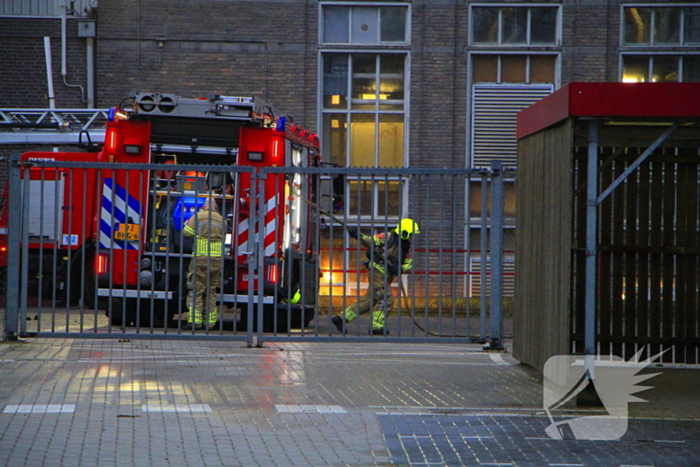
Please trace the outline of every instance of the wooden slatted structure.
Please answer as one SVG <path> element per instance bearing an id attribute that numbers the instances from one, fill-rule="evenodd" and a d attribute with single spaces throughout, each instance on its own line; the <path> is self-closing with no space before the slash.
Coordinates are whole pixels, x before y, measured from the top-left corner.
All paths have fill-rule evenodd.
<path id="1" fill-rule="evenodd" d="M 518 160 L 516 237 L 514 358 L 541 370 L 550 356 L 584 352 L 586 304 L 586 236 L 591 228 L 595 235 L 595 353 L 612 354 L 628 359 L 644 346 L 644 355 L 669 349 L 663 356 L 664 361 L 699 363 L 700 337 L 700 83 L 572 83 L 518 114 Z M 597 125 L 597 192 L 599 196 L 635 162 L 674 123 L 680 125 L 597 206 L 597 226 L 586 225 L 590 125 Z"/>

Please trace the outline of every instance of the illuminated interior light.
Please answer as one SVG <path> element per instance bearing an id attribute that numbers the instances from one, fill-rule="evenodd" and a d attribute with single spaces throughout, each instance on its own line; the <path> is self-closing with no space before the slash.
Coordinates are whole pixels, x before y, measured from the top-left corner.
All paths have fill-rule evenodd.
<path id="1" fill-rule="evenodd" d="M 331 103 L 335 105 L 340 104 L 340 96 L 338 95 L 332 95 L 331 98 Z"/>
<path id="2" fill-rule="evenodd" d="M 339 128 L 339 120 L 337 119 L 332 119 L 331 122 L 331 127 L 334 128 Z"/>

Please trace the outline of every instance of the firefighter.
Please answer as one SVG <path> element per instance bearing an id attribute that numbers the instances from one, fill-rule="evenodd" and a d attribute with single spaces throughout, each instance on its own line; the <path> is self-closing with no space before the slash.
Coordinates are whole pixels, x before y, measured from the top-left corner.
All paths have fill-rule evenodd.
<path id="1" fill-rule="evenodd" d="M 344 333 L 343 324 L 355 320 L 359 314 L 363 314 L 373 309 L 372 324 L 372 335 L 384 335 L 389 334 L 389 330 L 384 327 L 385 320 L 392 308 L 394 301 L 393 294 L 389 286 L 400 273 L 406 273 L 412 269 L 412 260 L 410 256 L 411 241 L 412 235 L 420 233 L 418 224 L 409 218 L 400 221 L 396 228 L 387 234 L 381 233 L 374 236 L 367 236 L 358 232 L 355 228 L 348 228 L 349 236 L 358 240 L 362 246 L 368 248 L 367 253 L 368 260 L 364 263 L 369 273 L 368 279 L 369 283 L 364 296 L 357 302 L 351 305 L 342 313 L 333 317 L 332 322 L 340 333 Z"/>
<path id="2" fill-rule="evenodd" d="M 199 211 L 189 219 L 183 231 L 183 235 L 188 238 L 194 237 L 193 257 L 190 263 L 188 274 L 189 301 L 188 306 L 188 329 L 202 328 L 206 319 L 210 327 L 215 327 L 218 322 L 217 295 L 216 288 L 221 286 L 222 249 L 224 232 L 225 228 L 223 218 L 217 211 L 217 205 L 215 199 L 207 198 Z M 204 293 L 207 297 L 205 305 L 202 297 Z"/>

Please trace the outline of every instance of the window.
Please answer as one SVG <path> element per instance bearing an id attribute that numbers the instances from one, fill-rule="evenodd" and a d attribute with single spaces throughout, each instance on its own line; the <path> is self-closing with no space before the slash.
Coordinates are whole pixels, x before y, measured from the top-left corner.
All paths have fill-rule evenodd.
<path id="1" fill-rule="evenodd" d="M 621 56 L 621 81 L 626 82 L 700 82 L 700 54 L 697 49 L 700 44 L 700 6 L 687 6 L 680 4 L 665 4 L 661 5 L 623 6 L 623 28 L 621 40 L 624 51 Z M 688 48 L 687 52 L 682 48 Z"/>
<path id="2" fill-rule="evenodd" d="M 63 7 L 64 1 L 52 0 L 34 0 L 30 1 L 14 0 L 0 0 L 0 16 L 16 16 L 39 17 L 57 17 L 63 15 Z M 66 13 L 69 18 L 75 18 L 82 14 L 85 8 L 89 6 L 97 7 L 97 0 L 81 0 L 69 1 L 65 0 L 65 4 L 67 4 L 68 9 Z"/>
<path id="3" fill-rule="evenodd" d="M 623 29 L 622 40 L 623 46 L 690 46 L 700 44 L 700 6 L 662 5 L 664 6 L 623 6 Z"/>
<path id="4" fill-rule="evenodd" d="M 653 55 L 643 54 L 624 54 L 622 57 L 622 82 L 700 82 L 700 54 L 689 55 L 669 54 L 659 54 Z"/>
<path id="5" fill-rule="evenodd" d="M 323 139 L 323 153 L 329 161 L 344 166 L 375 167 L 404 167 L 404 125 L 405 79 L 406 55 L 402 53 L 371 54 L 367 53 L 329 53 L 322 55 L 323 67 L 322 103 Z"/>
<path id="6" fill-rule="evenodd" d="M 472 45 L 524 46 L 533 45 L 558 45 L 558 26 L 559 6 L 531 6 L 527 7 L 519 6 L 496 7 L 490 6 L 472 6 Z"/>
<path id="7" fill-rule="evenodd" d="M 529 55 L 515 54 L 473 54 L 472 59 L 472 83 L 479 83 L 555 83 L 556 65 L 557 56 L 550 54 Z"/>
<path id="8" fill-rule="evenodd" d="M 322 42 L 326 44 L 332 43 L 339 44 L 361 44 L 365 45 L 398 43 L 403 44 L 408 42 L 406 25 L 408 10 L 408 6 L 390 6 L 386 5 L 378 6 L 332 5 L 322 5 Z"/>

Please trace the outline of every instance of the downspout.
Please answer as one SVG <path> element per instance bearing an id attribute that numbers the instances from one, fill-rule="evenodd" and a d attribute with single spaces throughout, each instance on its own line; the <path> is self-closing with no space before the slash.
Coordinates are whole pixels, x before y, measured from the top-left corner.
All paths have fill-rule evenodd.
<path id="1" fill-rule="evenodd" d="M 49 109 L 55 109 L 55 99 L 53 82 L 52 75 L 52 67 L 51 48 L 51 44 L 50 37 L 44 37 L 45 56 L 47 77 L 49 107 Z"/>
<path id="2" fill-rule="evenodd" d="M 87 86 L 87 109 L 95 109 L 95 98 L 94 75 L 94 38 L 89 36 L 86 40 L 86 64 Z"/>
<path id="3" fill-rule="evenodd" d="M 81 101 L 84 102 L 85 98 L 84 88 L 80 85 L 72 85 L 68 83 L 66 78 L 67 74 L 67 7 L 64 1 L 62 6 L 61 23 L 61 36 L 62 44 L 61 48 L 62 60 L 62 72 L 63 82 L 65 86 L 70 87 L 76 88 L 80 88 L 81 92 Z"/>

